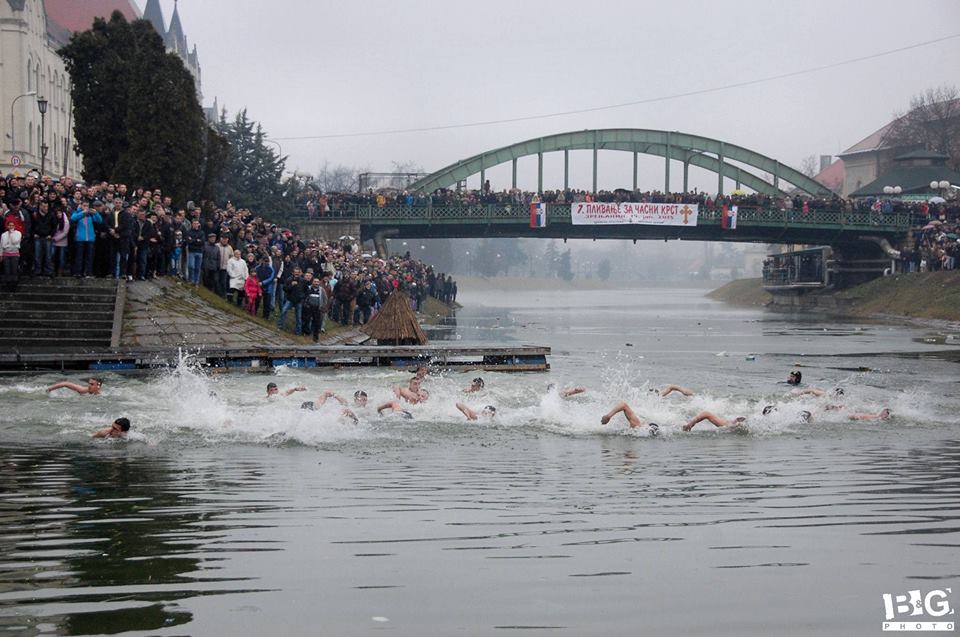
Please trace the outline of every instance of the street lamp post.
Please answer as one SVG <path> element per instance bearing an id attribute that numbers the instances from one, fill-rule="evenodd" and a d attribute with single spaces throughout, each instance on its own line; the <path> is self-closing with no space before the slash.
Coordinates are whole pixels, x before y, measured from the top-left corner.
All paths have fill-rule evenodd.
<path id="1" fill-rule="evenodd" d="M 47 112 L 49 104 L 48 100 L 42 96 L 37 99 L 38 109 L 41 115 L 41 138 L 40 142 L 41 160 L 40 176 L 43 177 L 45 172 L 45 160 L 48 147 L 45 141 L 45 116 Z"/>
<path id="2" fill-rule="evenodd" d="M 31 91 L 14 98 L 11 105 L 11 129 L 10 133 L 12 150 L 14 154 L 17 152 L 15 133 L 15 123 L 14 119 L 15 107 L 16 102 L 21 98 L 36 95 L 38 91 Z"/>
<path id="3" fill-rule="evenodd" d="M 902 192 L 902 186 L 885 186 L 883 189 L 884 194 L 891 195 L 900 195 Z"/>

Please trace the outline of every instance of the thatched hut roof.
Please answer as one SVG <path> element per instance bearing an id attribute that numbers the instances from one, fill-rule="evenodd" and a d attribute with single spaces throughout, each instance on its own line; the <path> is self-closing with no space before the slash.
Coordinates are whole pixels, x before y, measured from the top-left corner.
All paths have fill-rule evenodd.
<path id="1" fill-rule="evenodd" d="M 428 339 L 418 323 L 416 316 L 410 306 L 409 297 L 403 292 L 398 290 L 391 293 L 387 301 L 376 315 L 366 324 L 360 328 L 362 332 L 377 340 L 378 344 L 409 345 L 423 345 L 428 343 Z"/>

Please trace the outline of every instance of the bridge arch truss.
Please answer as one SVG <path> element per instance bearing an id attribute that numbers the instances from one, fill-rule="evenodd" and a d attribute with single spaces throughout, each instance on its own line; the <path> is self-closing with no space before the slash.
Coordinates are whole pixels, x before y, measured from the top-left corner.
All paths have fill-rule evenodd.
<path id="1" fill-rule="evenodd" d="M 447 166 L 411 184 L 410 189 L 429 192 L 451 186 L 473 175 L 479 174 L 481 183 L 485 183 L 485 170 L 512 161 L 512 186 L 517 185 L 517 160 L 523 157 L 536 155 L 538 159 L 538 192 L 543 192 L 543 154 L 551 152 L 564 152 L 564 189 L 569 188 L 569 150 L 593 150 L 592 191 L 597 192 L 598 165 L 597 156 L 600 150 L 633 152 L 633 189 L 637 190 L 638 154 L 659 156 L 665 159 L 665 191 L 669 192 L 671 160 L 683 162 L 683 190 L 688 191 L 688 171 L 690 164 L 718 174 L 718 194 L 724 193 L 724 178 L 732 179 L 738 184 L 768 195 L 782 194 L 780 182 L 785 181 L 814 196 L 831 196 L 832 192 L 814 180 L 777 160 L 740 146 L 723 141 L 675 131 L 618 128 L 576 131 L 535 138 L 478 154 Z M 772 182 L 744 168 L 740 164 L 773 176 Z"/>

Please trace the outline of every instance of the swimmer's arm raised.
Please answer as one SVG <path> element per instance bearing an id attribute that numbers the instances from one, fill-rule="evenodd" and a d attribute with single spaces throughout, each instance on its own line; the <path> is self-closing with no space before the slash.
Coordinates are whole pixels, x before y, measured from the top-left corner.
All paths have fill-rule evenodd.
<path id="1" fill-rule="evenodd" d="M 456 405 L 457 409 L 469 420 L 473 421 L 478 420 L 478 416 L 476 412 L 464 404 L 457 402 Z"/>
<path id="2" fill-rule="evenodd" d="M 50 392 L 64 388 L 72 390 L 79 394 L 88 394 L 88 388 L 71 382 L 62 381 L 54 384 L 46 388 L 46 392 Z"/>

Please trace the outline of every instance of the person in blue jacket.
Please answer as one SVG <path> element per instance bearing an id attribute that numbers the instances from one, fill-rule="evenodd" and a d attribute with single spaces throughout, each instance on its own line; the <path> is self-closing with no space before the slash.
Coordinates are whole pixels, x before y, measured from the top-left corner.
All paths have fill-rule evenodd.
<path id="1" fill-rule="evenodd" d="M 95 226 L 102 223 L 102 218 L 99 213 L 91 211 L 88 202 L 81 202 L 76 210 L 71 216 L 71 221 L 74 225 L 75 231 L 75 250 L 73 268 L 73 274 L 77 277 L 92 277 L 96 235 Z"/>
<path id="2" fill-rule="evenodd" d="M 269 256 L 262 256 L 260 265 L 254 269 L 255 274 L 261 285 L 263 292 L 262 298 L 263 308 L 263 318 L 268 320 L 273 308 L 273 300 L 275 296 L 275 271 L 273 267 Z"/>

